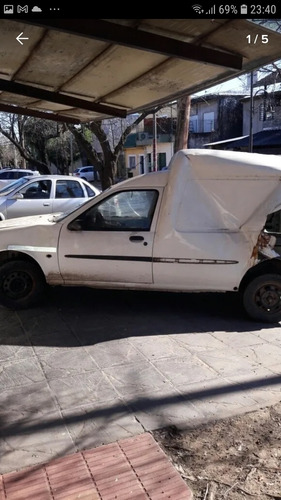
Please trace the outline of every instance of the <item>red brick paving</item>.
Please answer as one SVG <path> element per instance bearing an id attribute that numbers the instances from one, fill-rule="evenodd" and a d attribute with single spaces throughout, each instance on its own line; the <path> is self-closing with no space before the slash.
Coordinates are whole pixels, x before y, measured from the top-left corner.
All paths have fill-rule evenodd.
<path id="1" fill-rule="evenodd" d="M 114 443 L 78 453 L 54 460 L 46 464 L 35 466 L 19 471 L 0 475 L 0 500 L 192 500 L 193 496 L 191 491 L 157 443 L 148 432 L 134 437 L 118 441 Z"/>

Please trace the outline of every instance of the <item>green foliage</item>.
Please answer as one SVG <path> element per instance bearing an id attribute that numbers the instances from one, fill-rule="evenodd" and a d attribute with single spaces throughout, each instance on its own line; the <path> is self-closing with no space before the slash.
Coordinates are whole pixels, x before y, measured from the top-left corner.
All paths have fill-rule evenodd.
<path id="1" fill-rule="evenodd" d="M 92 143 L 92 141 L 93 135 L 91 130 L 85 125 L 84 127 L 83 125 L 82 131 L 83 135 L 87 142 Z"/>

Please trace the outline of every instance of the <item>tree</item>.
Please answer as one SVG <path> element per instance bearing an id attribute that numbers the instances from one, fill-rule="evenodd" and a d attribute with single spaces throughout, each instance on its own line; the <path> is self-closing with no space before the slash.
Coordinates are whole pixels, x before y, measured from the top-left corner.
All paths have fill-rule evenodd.
<path id="1" fill-rule="evenodd" d="M 48 120 L 36 119 L 36 118 L 6 113 L 1 113 L 0 118 L 0 131 L 15 147 L 18 151 L 21 157 L 28 163 L 30 167 L 34 167 L 39 170 L 41 174 L 49 174 L 50 170 L 48 164 L 48 160 L 46 147 L 48 142 L 51 138 L 57 137 L 59 133 L 56 123 Z"/>
<path id="2" fill-rule="evenodd" d="M 158 110 L 162 107 L 160 106 L 152 110 L 151 109 L 141 113 L 134 120 L 134 117 L 126 121 L 122 120 L 93 121 L 79 126 L 65 125 L 73 134 L 80 150 L 83 151 L 89 162 L 96 167 L 99 173 L 101 182 L 102 190 L 106 189 L 115 183 L 117 168 L 117 161 L 123 149 L 126 139 L 133 129 L 137 125 L 148 115 Z M 101 150 L 100 154 L 94 146 L 92 139 L 92 134 L 95 136 L 99 143 Z"/>
<path id="3" fill-rule="evenodd" d="M 73 138 L 73 134 L 69 130 L 65 130 L 65 127 L 61 124 L 59 128 L 60 132 L 58 137 L 50 138 L 47 142 L 46 147 L 46 151 L 49 162 L 55 165 L 58 170 L 60 174 L 64 174 L 68 175 L 74 160 L 79 159 L 80 155 L 79 153 L 79 149 L 76 142 Z"/>

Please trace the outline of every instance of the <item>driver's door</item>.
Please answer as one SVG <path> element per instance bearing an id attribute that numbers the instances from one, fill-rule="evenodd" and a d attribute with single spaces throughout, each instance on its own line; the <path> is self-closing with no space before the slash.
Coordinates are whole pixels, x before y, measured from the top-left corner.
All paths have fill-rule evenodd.
<path id="1" fill-rule="evenodd" d="M 49 180 L 37 180 L 26 184 L 21 188 L 19 189 L 17 193 L 10 197 L 7 197 L 6 205 L 7 219 L 15 218 L 25 216 L 47 214 L 52 212 L 52 203 L 51 192 L 52 182 Z"/>
<path id="2" fill-rule="evenodd" d="M 155 226 L 155 215 L 159 193 L 157 189 L 136 189 L 114 193 L 88 209 L 75 219 L 62 227 L 59 246 L 59 264 L 61 273 L 66 283 L 112 282 L 137 283 L 152 283 L 152 256 Z"/>

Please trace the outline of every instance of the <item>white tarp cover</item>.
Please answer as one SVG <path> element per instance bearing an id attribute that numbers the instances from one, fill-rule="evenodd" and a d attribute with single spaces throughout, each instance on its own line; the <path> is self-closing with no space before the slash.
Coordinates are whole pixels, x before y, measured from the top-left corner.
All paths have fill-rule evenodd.
<path id="1" fill-rule="evenodd" d="M 254 232 L 261 230 L 265 223 L 267 215 L 281 208 L 281 157 L 274 155 L 229 151 L 194 149 L 180 151 L 173 156 L 169 166 L 169 172 L 168 191 L 165 204 L 165 211 L 170 217 L 172 227 L 177 231 L 184 232 L 223 232 L 240 230 Z"/>

